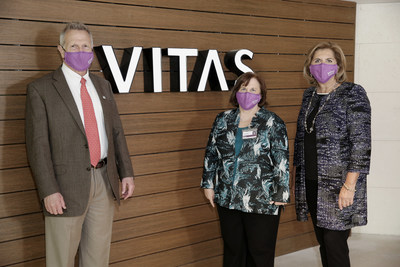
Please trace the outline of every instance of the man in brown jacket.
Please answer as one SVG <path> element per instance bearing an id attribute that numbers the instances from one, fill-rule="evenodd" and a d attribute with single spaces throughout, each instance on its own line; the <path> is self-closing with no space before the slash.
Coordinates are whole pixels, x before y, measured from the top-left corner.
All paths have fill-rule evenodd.
<path id="1" fill-rule="evenodd" d="M 110 85 L 107 81 L 95 75 L 90 74 L 88 70 L 93 59 L 93 46 L 92 35 L 86 26 L 80 23 L 69 23 L 61 33 L 58 49 L 63 60 L 62 66 L 55 71 L 35 81 L 28 85 L 26 107 L 26 144 L 28 157 L 45 215 L 46 241 L 46 266 L 73 266 L 75 256 L 79 247 L 80 266 L 89 267 L 108 266 L 114 206 L 114 199 L 120 202 L 119 181 L 121 182 L 123 200 L 129 198 L 134 190 L 133 171 L 121 123 Z"/>

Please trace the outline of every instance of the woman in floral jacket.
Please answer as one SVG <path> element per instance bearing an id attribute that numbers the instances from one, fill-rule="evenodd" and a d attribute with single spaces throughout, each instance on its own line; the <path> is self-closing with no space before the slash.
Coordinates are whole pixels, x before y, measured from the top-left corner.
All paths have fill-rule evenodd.
<path id="1" fill-rule="evenodd" d="M 224 247 L 224 266 L 274 266 L 275 246 L 280 213 L 279 206 L 289 202 L 289 193 L 288 142 L 285 124 L 277 115 L 263 107 L 266 102 L 266 89 L 264 81 L 257 75 L 253 73 L 245 73 L 239 77 L 232 91 L 230 102 L 238 108 L 220 113 L 216 118 L 211 131 L 205 154 L 203 177 L 201 184 L 206 197 L 213 207 L 217 204 Z"/>
<path id="2" fill-rule="evenodd" d="M 313 85 L 304 91 L 302 106 L 298 117 L 294 159 L 295 172 L 295 193 L 297 218 L 301 221 L 306 221 L 308 212 L 310 213 L 317 239 L 320 245 L 320 253 L 323 266 L 336 266 L 345 267 L 350 266 L 349 252 L 347 241 L 351 227 L 365 225 L 367 221 L 366 179 L 370 165 L 371 141 L 371 110 L 369 101 L 365 91 L 361 86 L 353 83 L 346 82 L 346 60 L 341 48 L 336 44 L 328 42 L 323 42 L 312 48 L 308 54 L 304 67 L 304 76 Z"/>

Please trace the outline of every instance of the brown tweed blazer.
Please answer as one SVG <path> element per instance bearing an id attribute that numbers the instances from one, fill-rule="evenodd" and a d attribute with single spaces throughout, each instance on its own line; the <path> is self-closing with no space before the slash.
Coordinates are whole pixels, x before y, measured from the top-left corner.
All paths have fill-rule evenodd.
<path id="1" fill-rule="evenodd" d="M 62 216 L 77 216 L 82 215 L 87 206 L 90 188 L 90 156 L 84 128 L 80 115 L 61 68 L 44 76 L 28 85 L 26 104 L 26 145 L 28 158 L 41 202 L 48 195 L 59 192 L 63 195 L 67 208 Z M 119 201 L 119 178 L 134 176 L 123 130 L 110 84 L 105 80 L 95 75 L 89 74 L 99 96 L 102 105 L 108 142 L 107 168 L 108 178 L 115 198 Z M 45 215 L 50 215 L 47 211 L 43 208 Z"/>

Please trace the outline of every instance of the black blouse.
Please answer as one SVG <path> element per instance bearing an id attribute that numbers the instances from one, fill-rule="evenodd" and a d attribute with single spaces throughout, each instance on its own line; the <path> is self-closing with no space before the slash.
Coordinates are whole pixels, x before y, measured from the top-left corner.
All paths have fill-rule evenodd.
<path id="1" fill-rule="evenodd" d="M 312 103 L 310 108 L 311 110 L 307 118 L 307 130 L 304 137 L 304 146 L 305 168 L 305 178 L 308 180 L 317 180 L 318 176 L 317 161 L 316 134 L 316 128 L 314 125 L 312 133 L 307 133 L 313 125 L 311 124 L 316 116 L 320 106 L 321 101 L 323 102 L 326 100 L 327 94 L 315 94 L 312 100 Z"/>

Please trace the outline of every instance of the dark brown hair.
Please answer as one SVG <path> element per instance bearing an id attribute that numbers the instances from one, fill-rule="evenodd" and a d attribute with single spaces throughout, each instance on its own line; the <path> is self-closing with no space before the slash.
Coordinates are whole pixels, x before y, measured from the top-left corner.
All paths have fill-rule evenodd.
<path id="1" fill-rule="evenodd" d="M 236 93 L 238 92 L 242 85 L 243 85 L 247 86 L 251 79 L 254 78 L 257 80 L 260 85 L 260 91 L 261 99 L 257 106 L 261 107 L 266 104 L 266 97 L 267 91 L 265 81 L 258 74 L 251 72 L 246 72 L 239 76 L 235 83 L 234 88 L 233 86 L 229 102 L 235 107 L 239 107 L 239 105 L 236 98 Z"/>
<path id="2" fill-rule="evenodd" d="M 316 51 L 322 49 L 329 49 L 333 51 L 338 67 L 338 71 L 335 76 L 337 82 L 341 83 L 347 80 L 346 69 L 346 59 L 344 54 L 341 48 L 338 44 L 331 42 L 321 42 L 308 51 L 306 62 L 305 60 L 303 70 L 303 74 L 307 81 L 308 80 L 310 84 L 314 85 L 318 84 L 314 77 L 311 75 L 309 67 L 310 67 L 313 58 Z"/>

